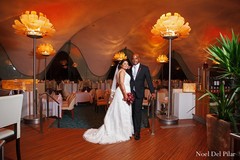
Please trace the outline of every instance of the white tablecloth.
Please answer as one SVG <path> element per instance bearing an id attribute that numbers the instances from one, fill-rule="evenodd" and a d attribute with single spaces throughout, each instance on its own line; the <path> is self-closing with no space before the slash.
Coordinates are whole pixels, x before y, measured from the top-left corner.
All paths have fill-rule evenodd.
<path id="1" fill-rule="evenodd" d="M 78 91 L 78 84 L 76 83 L 64 83 L 63 86 L 63 91 L 70 93 L 74 93 Z"/>
<path id="2" fill-rule="evenodd" d="M 33 107 L 33 92 L 31 91 L 27 91 L 23 93 L 23 102 L 21 118 L 24 118 L 25 116 L 32 115 L 35 113 Z M 49 116 L 58 116 L 58 104 L 49 98 Z M 59 102 L 60 110 L 60 118 L 61 116 L 62 97 L 57 95 L 52 96 Z M 43 114 L 47 115 L 46 112 L 47 105 L 46 98 L 43 98 L 42 103 L 43 101 Z M 39 97 L 37 97 L 37 105 L 38 103 L 37 109 L 38 114 L 40 109 Z"/>
<path id="3" fill-rule="evenodd" d="M 31 92 L 27 91 L 23 93 L 23 102 L 22 111 L 21 118 L 22 118 L 29 115 L 33 115 L 33 93 L 34 92 L 30 91 Z"/>
<path id="4" fill-rule="evenodd" d="M 180 119 L 192 119 L 195 112 L 195 98 L 196 98 L 195 94 L 191 93 L 174 93 L 174 101 L 173 106 L 174 112 L 174 116 L 176 116 Z"/>
<path id="5" fill-rule="evenodd" d="M 93 98 L 91 94 L 87 92 L 77 92 L 76 95 L 76 103 L 80 102 L 78 103 L 84 102 L 88 102 L 92 103 L 93 102 Z"/>
<path id="6" fill-rule="evenodd" d="M 55 95 L 53 96 L 56 101 L 57 99 L 57 102 L 56 102 L 49 97 L 49 116 L 53 116 L 60 117 L 61 119 L 62 115 L 62 96 L 60 95 Z M 42 99 L 43 107 L 43 115 L 44 113 L 47 117 L 47 101 L 45 97 Z M 59 106 L 59 116 L 58 113 L 58 104 Z"/>

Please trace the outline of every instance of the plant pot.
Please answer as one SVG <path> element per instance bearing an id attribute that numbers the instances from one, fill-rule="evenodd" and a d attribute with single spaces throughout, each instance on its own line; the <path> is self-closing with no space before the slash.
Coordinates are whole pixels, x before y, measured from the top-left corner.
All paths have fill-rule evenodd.
<path id="1" fill-rule="evenodd" d="M 231 125 L 230 123 L 221 119 L 219 119 L 215 116 L 210 114 L 207 114 L 206 120 L 207 130 L 207 141 L 208 151 L 210 152 L 223 153 L 230 152 L 230 141 Z"/>

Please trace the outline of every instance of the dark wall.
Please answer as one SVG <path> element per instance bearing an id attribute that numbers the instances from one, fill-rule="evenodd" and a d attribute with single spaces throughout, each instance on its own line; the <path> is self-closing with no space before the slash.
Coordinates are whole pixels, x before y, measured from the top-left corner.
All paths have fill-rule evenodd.
<path id="1" fill-rule="evenodd" d="M 49 80 L 53 80 L 53 79 L 57 81 L 68 80 L 75 81 L 82 80 L 82 79 L 77 69 L 78 68 L 73 67 L 73 62 L 71 58 L 67 52 L 59 52 L 54 58 L 47 72 L 47 79 Z"/>
<path id="2" fill-rule="evenodd" d="M 171 64 L 171 79 L 174 80 L 187 80 L 187 78 L 185 74 L 180 66 L 177 61 L 173 58 L 172 57 Z M 164 63 L 163 67 L 160 71 L 160 74 L 159 79 L 168 80 L 169 72 L 169 63 Z M 162 70 L 163 68 L 163 72 Z"/>

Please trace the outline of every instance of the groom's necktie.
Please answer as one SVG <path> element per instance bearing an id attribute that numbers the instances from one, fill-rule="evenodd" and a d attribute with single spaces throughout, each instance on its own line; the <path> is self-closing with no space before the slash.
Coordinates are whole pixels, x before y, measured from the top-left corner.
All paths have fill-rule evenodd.
<path id="1" fill-rule="evenodd" d="M 135 80 L 137 73 L 137 66 L 135 64 L 133 67 L 133 76 L 134 80 Z"/>

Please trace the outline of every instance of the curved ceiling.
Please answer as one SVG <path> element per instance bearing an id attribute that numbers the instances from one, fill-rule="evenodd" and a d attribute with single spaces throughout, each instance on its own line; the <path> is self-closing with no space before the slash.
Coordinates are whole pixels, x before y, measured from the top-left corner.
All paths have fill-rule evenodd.
<path id="1" fill-rule="evenodd" d="M 189 37 L 179 40 L 174 40 L 172 48 L 180 54 L 192 73 L 196 75 L 197 69 L 200 66 L 207 60 L 207 53 L 205 53 L 204 48 L 211 43 L 215 43 L 215 38 L 219 36 L 219 32 L 230 35 L 232 28 L 238 34 L 240 30 L 239 15 L 240 5 L 239 0 L 203 0 L 199 1 L 187 0 L 180 1 L 176 0 L 123 0 L 119 1 L 113 0 L 57 0 L 53 1 L 45 0 L 25 0 L 19 1 L 9 0 L 0 2 L 0 43 L 7 53 L 14 66 L 22 73 L 26 75 L 32 75 L 32 56 L 33 40 L 25 36 L 15 34 L 12 25 L 15 19 L 19 19 L 19 16 L 26 11 L 32 11 L 33 10 L 44 13 L 54 26 L 56 33 L 51 37 L 47 37 L 37 40 L 37 45 L 41 43 L 51 43 L 57 51 L 67 42 L 71 41 L 74 45 L 78 47 L 92 73 L 96 75 L 101 76 L 105 74 L 112 62 L 113 54 L 126 47 L 132 51 L 140 54 L 142 62 L 150 67 L 153 77 L 159 72 L 160 66 L 156 61 L 158 54 L 168 54 L 168 42 L 160 37 L 152 36 L 151 29 L 161 15 L 170 12 L 178 12 L 190 24 L 191 30 Z M 44 68 L 44 59 L 39 59 L 36 64 L 38 73 L 42 72 Z M 50 56 L 47 61 L 48 64 L 54 56 Z"/>

